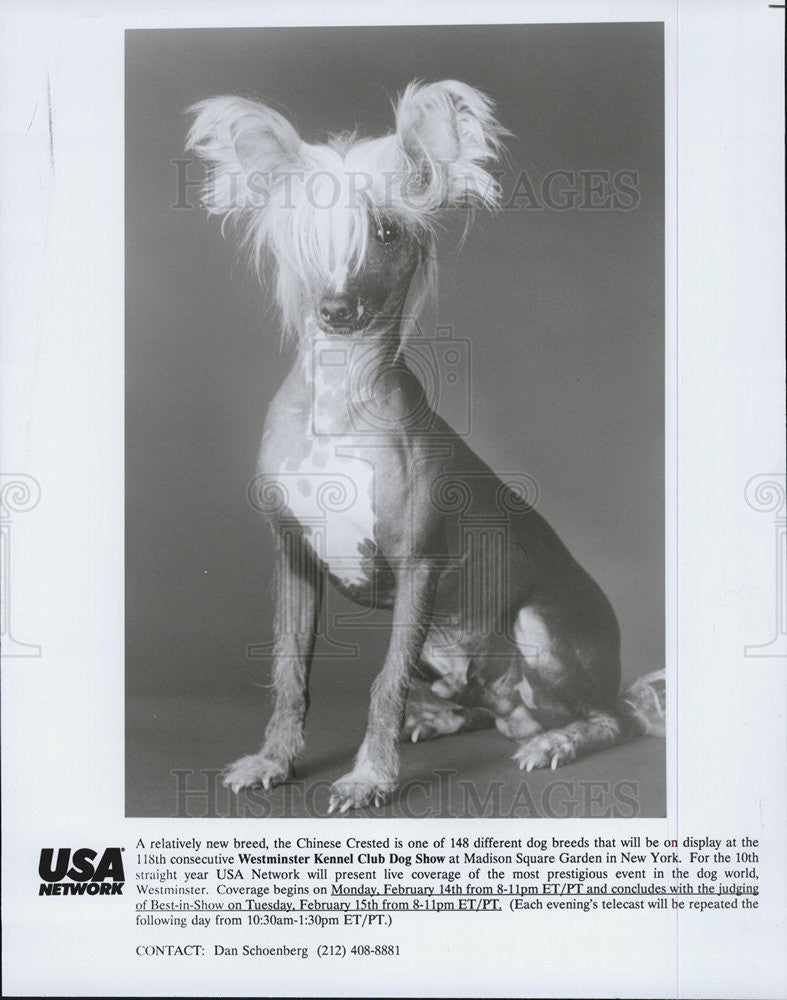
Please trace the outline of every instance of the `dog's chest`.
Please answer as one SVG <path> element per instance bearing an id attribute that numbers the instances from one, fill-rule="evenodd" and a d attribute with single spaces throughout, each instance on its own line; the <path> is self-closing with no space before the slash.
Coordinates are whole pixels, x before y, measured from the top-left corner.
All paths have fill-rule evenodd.
<path id="1" fill-rule="evenodd" d="M 308 433 L 292 441 L 289 455 L 280 458 L 276 471 L 267 475 L 276 482 L 287 514 L 298 521 L 307 540 L 332 575 L 346 587 L 362 587 L 370 584 L 372 564 L 376 552 L 375 539 L 375 479 L 373 464 L 363 457 L 363 451 L 352 436 L 316 436 Z"/>

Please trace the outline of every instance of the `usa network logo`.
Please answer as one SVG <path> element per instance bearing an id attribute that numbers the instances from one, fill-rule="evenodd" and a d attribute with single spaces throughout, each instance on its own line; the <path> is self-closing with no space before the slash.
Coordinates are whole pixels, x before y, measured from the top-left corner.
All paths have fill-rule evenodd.
<path id="1" fill-rule="evenodd" d="M 98 852 L 89 848 L 70 849 L 72 848 L 58 848 L 56 860 L 53 847 L 40 850 L 39 873 L 42 880 L 38 895 L 121 895 L 125 879 L 122 856 L 123 848 L 107 847 L 97 862 Z"/>

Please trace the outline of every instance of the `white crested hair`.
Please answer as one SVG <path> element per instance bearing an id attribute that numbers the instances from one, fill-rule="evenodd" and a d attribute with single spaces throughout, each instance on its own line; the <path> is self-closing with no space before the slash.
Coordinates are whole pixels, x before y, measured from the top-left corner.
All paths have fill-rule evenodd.
<path id="1" fill-rule="evenodd" d="M 489 168 L 502 152 L 502 137 L 508 133 L 495 120 L 492 103 L 479 90 L 451 80 L 427 85 L 411 82 L 395 104 L 396 132 L 380 138 L 359 140 L 354 134 L 333 137 L 326 146 L 304 143 L 287 119 L 269 107 L 244 98 L 228 96 L 204 100 L 188 110 L 195 116 L 186 145 L 206 163 L 208 170 L 202 200 L 209 213 L 234 226 L 259 276 L 266 253 L 272 257 L 285 336 L 298 333 L 309 315 L 313 291 L 325 287 L 343 272 L 356 273 L 362 268 L 371 227 L 384 218 L 393 221 L 415 237 L 421 248 L 421 261 L 406 310 L 414 317 L 436 283 L 434 247 L 435 228 L 441 211 L 453 207 L 496 209 L 502 192 Z"/>

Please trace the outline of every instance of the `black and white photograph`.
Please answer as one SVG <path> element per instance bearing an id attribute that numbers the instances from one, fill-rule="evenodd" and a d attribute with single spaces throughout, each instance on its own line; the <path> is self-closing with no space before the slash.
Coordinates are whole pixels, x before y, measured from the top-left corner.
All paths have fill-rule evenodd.
<path id="1" fill-rule="evenodd" d="M 662 23 L 132 31 L 126 37 L 126 725 L 128 814 L 168 816 L 375 815 L 434 816 L 659 816 L 665 810 L 664 557 L 664 48 Z"/>
<path id="2" fill-rule="evenodd" d="M 741 0 L 537 0 L 384 2 L 201 0 L 185 3 L 12 0 L 0 6 L 0 567 L 3 995 L 89 997 L 608 997 L 751 1000 L 784 996 L 787 646 L 787 475 L 785 471 L 784 6 Z"/>

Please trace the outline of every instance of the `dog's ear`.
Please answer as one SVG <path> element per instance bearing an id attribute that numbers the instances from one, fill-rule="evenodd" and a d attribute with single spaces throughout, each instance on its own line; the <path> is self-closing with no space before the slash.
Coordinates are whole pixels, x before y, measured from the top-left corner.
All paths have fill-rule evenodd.
<path id="1" fill-rule="evenodd" d="M 501 138 L 509 133 L 495 120 L 492 102 L 480 91 L 458 81 L 447 80 L 427 86 L 414 81 L 407 87 L 396 108 L 397 133 L 405 154 L 414 167 L 424 194 L 434 198 L 438 207 L 462 205 L 495 208 L 499 203 L 501 193 L 499 183 L 487 169 L 497 160 L 503 149 Z"/>
<path id="2" fill-rule="evenodd" d="M 281 114 L 261 104 L 239 97 L 217 97 L 198 103 L 187 110 L 196 116 L 187 138 L 187 148 L 197 154 L 210 168 L 203 192 L 203 203 L 212 214 L 226 215 L 247 209 L 259 208 L 265 205 L 270 188 L 284 171 L 297 169 L 302 143 L 294 128 Z"/>

